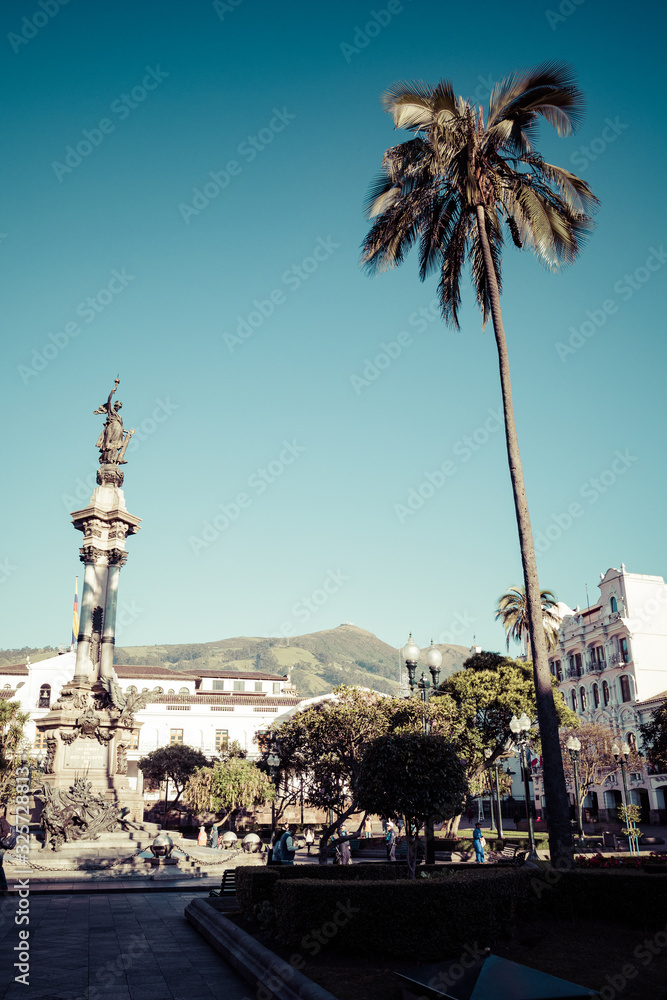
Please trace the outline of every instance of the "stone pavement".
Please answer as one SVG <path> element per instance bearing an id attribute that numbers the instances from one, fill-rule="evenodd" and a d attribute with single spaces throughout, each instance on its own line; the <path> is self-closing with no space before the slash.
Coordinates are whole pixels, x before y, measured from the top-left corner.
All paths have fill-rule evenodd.
<path id="1" fill-rule="evenodd" d="M 13 919 L 19 900 L 15 893 L 3 899 L 0 908 L 0 999 L 5 1000 L 169 1000 L 244 1000 L 252 995 L 252 990 L 199 935 L 184 918 L 184 909 L 194 894 L 180 891 L 152 893 L 135 891 L 131 893 L 58 895 L 37 895 L 29 898 L 29 925 L 16 926 Z M 29 986 L 13 980 L 20 971 L 13 968 L 17 953 L 14 949 L 20 943 L 19 930 L 27 928 L 30 933 Z"/>

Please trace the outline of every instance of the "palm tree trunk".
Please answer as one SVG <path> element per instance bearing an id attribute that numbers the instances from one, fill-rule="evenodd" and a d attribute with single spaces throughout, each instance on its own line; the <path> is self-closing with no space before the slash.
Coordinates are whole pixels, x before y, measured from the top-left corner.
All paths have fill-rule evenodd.
<path id="1" fill-rule="evenodd" d="M 516 513 L 527 603 L 530 643 L 532 652 L 537 709 L 543 760 L 544 793 L 549 833 L 549 844 L 552 865 L 571 867 L 573 860 L 573 845 L 569 817 L 569 802 L 566 789 L 558 730 L 558 723 L 549 666 L 535 553 L 513 409 L 508 353 L 500 305 L 498 285 L 486 231 L 484 206 L 478 205 L 476 209 L 479 237 L 483 252 L 492 319 L 498 353 L 505 425 L 506 444 Z"/>

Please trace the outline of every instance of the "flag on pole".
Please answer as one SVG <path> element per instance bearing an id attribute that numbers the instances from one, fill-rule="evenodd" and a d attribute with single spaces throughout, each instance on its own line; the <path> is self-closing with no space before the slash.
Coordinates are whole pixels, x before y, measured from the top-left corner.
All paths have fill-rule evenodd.
<path id="1" fill-rule="evenodd" d="M 75 589 L 73 609 L 72 634 L 72 646 L 76 645 L 79 628 L 79 616 L 78 593 L 78 576 L 75 579 Z"/>

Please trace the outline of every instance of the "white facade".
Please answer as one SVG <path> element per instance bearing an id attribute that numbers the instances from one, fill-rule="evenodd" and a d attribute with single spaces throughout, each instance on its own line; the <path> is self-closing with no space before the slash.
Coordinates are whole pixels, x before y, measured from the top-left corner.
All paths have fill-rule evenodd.
<path id="1" fill-rule="evenodd" d="M 667 686 L 667 585 L 662 577 L 629 573 L 622 563 L 620 569 L 609 568 L 599 579 L 600 598 L 594 606 L 565 612 L 559 632 L 559 648 L 550 654 L 550 667 L 566 703 L 582 720 L 607 726 L 622 740 L 641 750 L 639 726 L 664 697 Z M 652 823 L 667 822 L 663 787 L 667 787 L 667 776 L 652 775 L 646 769 L 628 774 L 629 796 L 632 802 L 641 806 Z M 608 819 L 621 798 L 619 775 L 612 775 L 585 804 L 595 807 L 603 820 Z"/>
<path id="2" fill-rule="evenodd" d="M 152 749 L 174 743 L 190 745 L 211 756 L 232 741 L 238 741 L 251 757 L 257 757 L 260 751 L 254 739 L 257 732 L 268 727 L 275 719 L 301 702 L 287 676 L 250 672 L 245 674 L 231 671 L 193 670 L 187 673 L 157 666 L 130 666 L 116 665 L 115 672 L 122 691 L 134 690 L 151 692 L 153 697 L 146 707 L 136 714 L 136 721 L 142 725 L 135 732 L 132 746 L 128 753 L 128 776 L 131 786 L 136 789 L 139 777 L 137 761 Z M 0 696 L 19 702 L 22 710 L 31 714 L 26 732 L 36 748 L 40 750 L 39 723 L 59 696 L 62 686 L 74 677 L 75 652 L 70 651 L 35 664 L 28 663 L 9 667 L 0 667 Z"/>

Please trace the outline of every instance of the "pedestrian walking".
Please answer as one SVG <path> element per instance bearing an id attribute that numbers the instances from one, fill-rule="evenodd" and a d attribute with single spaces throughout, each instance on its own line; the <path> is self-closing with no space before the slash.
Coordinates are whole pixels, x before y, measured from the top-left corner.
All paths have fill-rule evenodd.
<path id="1" fill-rule="evenodd" d="M 364 838 L 369 840 L 372 836 L 372 823 L 371 819 L 368 815 L 364 821 L 363 828 Z"/>
<path id="2" fill-rule="evenodd" d="M 473 845 L 476 856 L 476 864 L 485 863 L 484 849 L 486 845 L 486 841 L 482 834 L 479 821 L 475 826 L 473 834 Z"/>
<path id="3" fill-rule="evenodd" d="M 305 841 L 307 848 L 308 856 L 310 856 L 311 848 L 313 846 L 315 838 L 313 829 L 310 825 L 305 828 L 304 835 Z"/>
<path id="4" fill-rule="evenodd" d="M 396 843 L 396 832 L 392 823 L 388 820 L 385 837 L 385 841 L 387 854 L 387 860 L 392 862 L 396 861 L 395 849 Z"/>

